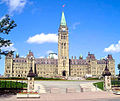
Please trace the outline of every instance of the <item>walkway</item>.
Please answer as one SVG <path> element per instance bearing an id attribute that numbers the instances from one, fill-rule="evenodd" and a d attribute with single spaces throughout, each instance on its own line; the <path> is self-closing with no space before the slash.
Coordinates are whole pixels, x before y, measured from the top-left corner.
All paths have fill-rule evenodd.
<path id="1" fill-rule="evenodd" d="M 82 88 L 86 88 L 91 89 L 89 90 L 93 92 L 100 91 L 102 92 L 102 90 L 94 86 L 93 83 L 83 83 L 85 84 L 80 84 L 81 89 Z"/>
<path id="2" fill-rule="evenodd" d="M 90 85 L 95 82 L 99 82 L 97 81 L 35 81 L 35 84 L 43 85 L 42 86 L 46 93 L 50 93 L 50 89 L 53 88 L 59 88 L 60 89 L 60 93 L 66 93 L 66 88 L 73 88 L 77 91 L 75 92 L 80 92 L 80 85 L 83 84 L 90 84 Z"/>
<path id="3" fill-rule="evenodd" d="M 44 86 L 40 84 L 35 84 L 34 88 L 35 86 L 35 91 L 41 93 L 46 93 Z M 39 91 L 37 90 L 40 89 Z"/>
<path id="4" fill-rule="evenodd" d="M 60 94 L 51 94 L 45 93 L 47 94 L 42 94 L 41 93 L 40 98 L 30 99 L 17 99 L 15 94 L 14 96 L 2 97 L 1 96 L 0 101 L 120 101 L 120 95 L 115 95 L 111 93 L 105 92 L 84 92 L 82 93 L 74 93 Z"/>

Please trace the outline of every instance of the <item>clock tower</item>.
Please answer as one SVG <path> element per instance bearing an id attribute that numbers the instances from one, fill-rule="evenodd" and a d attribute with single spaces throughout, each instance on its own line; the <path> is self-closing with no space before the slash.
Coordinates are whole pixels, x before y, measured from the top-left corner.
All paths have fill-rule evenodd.
<path id="1" fill-rule="evenodd" d="M 68 33 L 68 29 L 65 18 L 64 13 L 63 11 L 62 13 L 61 22 L 59 27 L 58 34 L 58 72 L 59 76 L 67 76 L 65 77 L 69 76 L 69 44 Z"/>

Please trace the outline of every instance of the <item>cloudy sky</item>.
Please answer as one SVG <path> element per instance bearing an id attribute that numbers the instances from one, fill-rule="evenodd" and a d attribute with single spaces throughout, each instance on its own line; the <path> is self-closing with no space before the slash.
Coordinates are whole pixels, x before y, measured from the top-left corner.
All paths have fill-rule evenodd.
<path id="1" fill-rule="evenodd" d="M 108 54 L 112 54 L 116 64 L 116 71 L 118 74 L 117 68 L 117 64 L 120 63 L 120 27 L 120 5 L 119 7 L 120 1 L 118 0 L 0 0 L 0 20 L 3 18 L 5 14 L 9 14 L 13 20 L 17 23 L 17 27 L 12 30 L 9 35 L 5 35 L 4 37 L 11 40 L 13 44 L 9 47 L 3 47 L 2 49 L 14 50 L 20 54 L 20 56 L 26 56 L 29 50 L 32 50 L 36 58 L 37 57 L 43 57 L 48 56 L 49 52 L 55 52 L 57 53 L 58 30 L 60 23 L 61 16 L 62 10 L 63 12 L 64 10 L 67 23 L 67 25 L 69 29 L 69 56 L 75 56 L 79 57 L 81 53 L 85 59 L 89 51 L 90 52 L 94 54 L 95 54 L 96 58 L 99 59 L 106 56 Z M 4 56 L 0 61 L 0 74 L 4 74 Z M 63 9 L 62 5 L 66 5 Z"/>

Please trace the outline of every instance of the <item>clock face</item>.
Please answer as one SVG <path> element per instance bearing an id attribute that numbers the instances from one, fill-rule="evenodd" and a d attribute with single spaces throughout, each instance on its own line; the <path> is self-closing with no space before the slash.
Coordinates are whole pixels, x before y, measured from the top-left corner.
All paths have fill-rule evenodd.
<path id="1" fill-rule="evenodd" d="M 63 31 L 65 31 L 65 28 L 62 28 Z"/>

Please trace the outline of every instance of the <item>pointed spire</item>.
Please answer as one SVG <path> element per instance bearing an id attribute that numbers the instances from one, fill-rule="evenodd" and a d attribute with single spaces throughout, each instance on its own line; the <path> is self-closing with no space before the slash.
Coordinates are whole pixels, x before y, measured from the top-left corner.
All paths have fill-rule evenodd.
<path id="1" fill-rule="evenodd" d="M 82 53 L 79 57 L 79 59 L 83 59 Z"/>
<path id="2" fill-rule="evenodd" d="M 61 23 L 61 25 L 66 25 L 66 20 L 65 19 L 64 12 L 62 12 Z"/>
<path id="3" fill-rule="evenodd" d="M 19 58 L 19 55 L 17 51 L 16 56 L 16 58 Z"/>
<path id="4" fill-rule="evenodd" d="M 107 66 L 108 62 L 107 58 L 105 61 L 106 61 L 106 65 L 105 69 L 102 74 L 102 76 L 111 76 L 111 74 Z"/>

